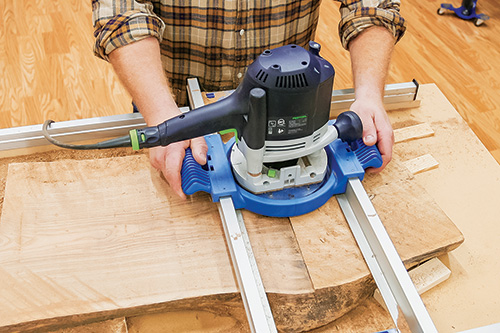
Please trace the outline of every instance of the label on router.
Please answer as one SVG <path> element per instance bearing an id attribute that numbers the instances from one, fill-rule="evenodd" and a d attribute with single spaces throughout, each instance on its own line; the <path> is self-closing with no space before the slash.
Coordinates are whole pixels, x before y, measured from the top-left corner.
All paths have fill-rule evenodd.
<path id="1" fill-rule="evenodd" d="M 276 117 L 268 119 L 267 130 L 267 135 L 295 135 L 301 133 L 307 129 L 307 116 L 302 116 Z"/>

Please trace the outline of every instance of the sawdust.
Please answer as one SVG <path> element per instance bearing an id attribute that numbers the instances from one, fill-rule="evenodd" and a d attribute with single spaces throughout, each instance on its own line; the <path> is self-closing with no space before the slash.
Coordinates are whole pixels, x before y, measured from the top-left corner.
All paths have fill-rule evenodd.
<path id="1" fill-rule="evenodd" d="M 0 158 L 0 217 L 2 211 L 4 199 L 6 182 L 8 173 L 8 168 L 9 164 L 14 163 L 45 162 L 50 162 L 68 159 L 77 160 L 92 160 L 106 158 L 128 156 L 136 154 L 147 154 L 147 150 L 135 152 L 129 148 L 115 148 L 117 149 L 103 150 L 91 150 L 87 151 L 65 150 L 58 149 L 26 155 L 12 157 Z"/>
<path id="2" fill-rule="evenodd" d="M 395 122 L 396 123 L 392 123 L 392 126 L 394 130 L 398 129 L 412 126 L 417 125 L 422 123 L 414 119 L 407 119 L 407 120 Z"/>

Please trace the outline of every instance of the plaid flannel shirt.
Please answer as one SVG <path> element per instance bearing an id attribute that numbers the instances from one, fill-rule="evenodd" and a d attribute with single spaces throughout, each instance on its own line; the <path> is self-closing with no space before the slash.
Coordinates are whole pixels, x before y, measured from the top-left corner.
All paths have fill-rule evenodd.
<path id="1" fill-rule="evenodd" d="M 246 69 L 263 50 L 293 43 L 305 47 L 309 41 L 313 40 L 318 20 L 320 0 L 204 0 L 196 1 L 162 0 L 92 0 L 95 42 L 94 51 L 97 56 L 107 60 L 107 55 L 115 49 L 150 36 L 156 37 L 161 43 L 162 61 L 173 92 L 180 106 L 186 103 L 185 93 L 186 77 L 198 77 L 203 87 L 210 91 L 233 89 L 239 84 Z M 405 20 L 399 14 L 400 0 L 342 0 L 340 8 L 341 18 L 339 25 L 339 34 L 343 45 L 346 49 L 350 41 L 365 29 L 374 25 L 386 27 L 395 37 L 397 42 L 402 36 L 406 28 Z"/>

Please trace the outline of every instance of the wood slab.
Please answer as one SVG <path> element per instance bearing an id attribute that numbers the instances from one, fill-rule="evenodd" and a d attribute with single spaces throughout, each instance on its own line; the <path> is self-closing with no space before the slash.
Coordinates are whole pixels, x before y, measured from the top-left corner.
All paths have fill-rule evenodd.
<path id="1" fill-rule="evenodd" d="M 64 160 L 52 162 L 11 163 L 9 167 L 0 226 L 0 302 L 0 331 L 44 329 L 52 329 L 101 320 L 159 312 L 174 313 L 197 310 L 231 318 L 232 327 L 245 330 L 247 325 L 231 267 L 216 206 L 206 194 L 197 194 L 184 201 L 179 199 L 171 192 L 158 172 L 151 169 L 146 154 L 91 160 Z M 331 199 L 324 207 L 310 214 L 293 218 L 268 218 L 244 211 L 244 218 L 278 327 L 288 331 L 301 331 L 325 325 L 346 313 L 373 293 L 374 285 L 335 199 Z M 407 266 L 454 249 L 463 239 L 459 231 L 396 161 L 387 173 L 367 177 L 366 183 L 376 206 Z"/>

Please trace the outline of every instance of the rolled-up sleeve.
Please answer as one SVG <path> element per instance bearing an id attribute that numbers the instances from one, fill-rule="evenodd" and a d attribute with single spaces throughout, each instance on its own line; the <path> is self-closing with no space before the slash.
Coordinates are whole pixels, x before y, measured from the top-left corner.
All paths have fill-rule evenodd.
<path id="1" fill-rule="evenodd" d="M 151 36 L 155 37 L 161 42 L 165 25 L 163 21 L 153 12 L 153 6 L 150 2 L 144 1 L 120 0 L 92 0 L 94 35 L 95 39 L 94 50 L 95 55 L 103 59 L 108 60 L 108 54 L 117 48 L 145 38 Z"/>
<path id="2" fill-rule="evenodd" d="M 341 0 L 340 12 L 341 14 L 341 20 L 339 24 L 339 33 L 343 47 L 347 49 L 350 41 L 357 37 L 363 30 L 373 26 L 381 26 L 385 27 L 393 34 L 396 42 L 400 40 L 406 29 L 406 22 L 400 13 L 400 0 Z"/>

